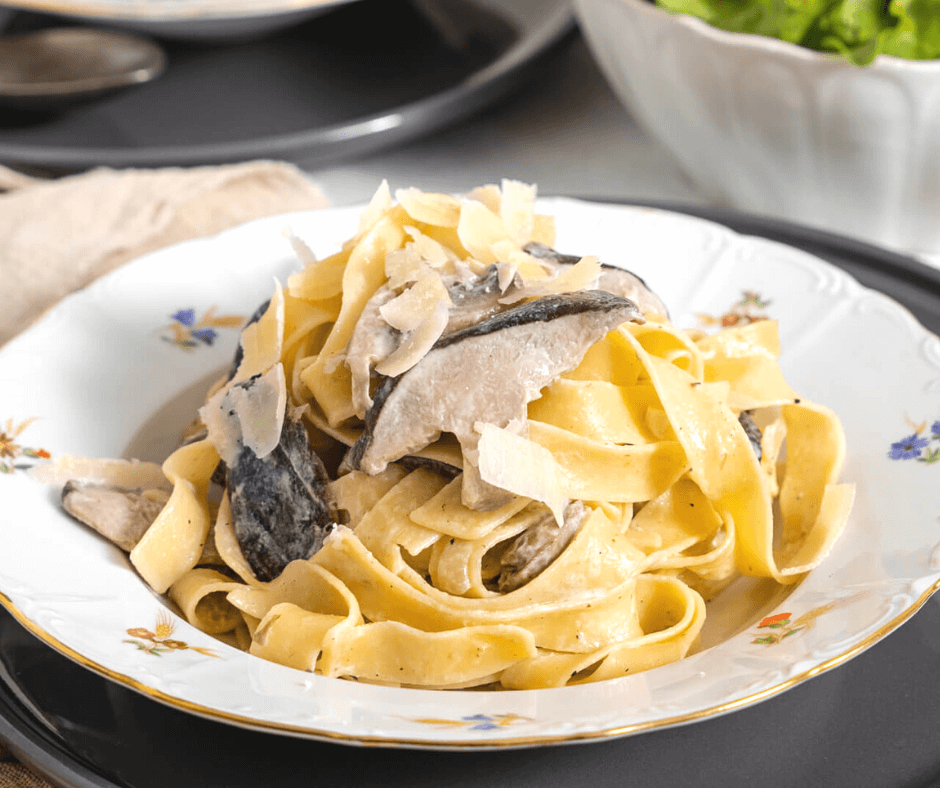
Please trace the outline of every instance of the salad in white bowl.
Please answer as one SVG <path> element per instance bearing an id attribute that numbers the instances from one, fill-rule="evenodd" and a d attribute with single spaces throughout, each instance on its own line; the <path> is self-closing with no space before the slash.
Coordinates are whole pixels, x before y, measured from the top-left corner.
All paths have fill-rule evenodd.
<path id="1" fill-rule="evenodd" d="M 671 153 L 705 198 L 721 204 L 826 229 L 910 252 L 940 251 L 940 190 L 936 189 L 936 163 L 940 158 L 940 115 L 934 110 L 940 97 L 940 61 L 936 60 L 938 32 L 927 3 L 893 2 L 882 12 L 883 3 L 789 3 L 668 0 L 576 0 L 575 5 L 587 40 L 608 81 L 637 122 Z"/>

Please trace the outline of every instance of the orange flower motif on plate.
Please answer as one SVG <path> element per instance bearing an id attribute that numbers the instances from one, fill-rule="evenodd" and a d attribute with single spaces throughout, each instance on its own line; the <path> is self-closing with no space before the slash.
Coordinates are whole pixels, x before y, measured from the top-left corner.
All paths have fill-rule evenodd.
<path id="1" fill-rule="evenodd" d="M 727 328 L 769 319 L 765 311 L 772 301 L 762 297 L 760 293 L 756 291 L 743 290 L 741 299 L 733 305 L 730 309 L 720 316 L 715 316 L 704 313 L 697 313 L 696 316 L 700 323 L 705 326 Z"/>
<path id="2" fill-rule="evenodd" d="M 171 637 L 175 629 L 175 624 L 172 618 L 164 611 L 160 611 L 157 615 L 156 623 L 153 630 L 143 627 L 130 628 L 125 631 L 132 639 L 126 639 L 122 642 L 134 645 L 140 650 L 155 656 L 159 656 L 174 651 L 190 650 L 211 657 L 220 658 L 213 650 L 201 647 L 191 646 L 184 642 Z"/>
<path id="3" fill-rule="evenodd" d="M 23 421 L 16 425 L 12 419 L 8 419 L 4 427 L 0 429 L 0 473 L 11 474 L 18 470 L 24 470 L 30 467 L 34 463 L 28 462 L 22 462 L 24 458 L 28 460 L 42 460 L 51 458 L 50 453 L 44 449 L 24 446 L 17 443 L 19 436 L 37 419 L 31 418 Z"/>
<path id="4" fill-rule="evenodd" d="M 758 630 L 764 631 L 755 633 L 756 637 L 751 643 L 767 645 L 775 645 L 792 636 L 810 629 L 818 617 L 828 612 L 835 607 L 837 603 L 830 603 L 814 609 L 794 619 L 792 613 L 786 612 L 775 614 L 764 618 L 757 626 Z"/>

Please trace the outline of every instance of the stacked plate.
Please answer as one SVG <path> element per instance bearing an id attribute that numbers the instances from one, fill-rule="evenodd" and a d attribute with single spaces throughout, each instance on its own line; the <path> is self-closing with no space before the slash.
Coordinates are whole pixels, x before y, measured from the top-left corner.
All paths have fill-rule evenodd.
<path id="1" fill-rule="evenodd" d="M 129 28 L 156 35 L 197 40 L 219 40 L 261 36 L 317 16 L 351 0 L 160 0 L 153 2 L 142 0 L 12 0 L 7 6 L 39 12 L 54 14 L 95 24 Z"/>
<path id="2" fill-rule="evenodd" d="M 62 0 L 14 0 L 14 6 L 25 10 L 10 21 L 7 32 L 24 32 L 62 22 L 44 12 L 66 15 L 85 24 L 133 28 L 158 36 L 168 51 L 168 69 L 155 81 L 52 117 L 0 112 L 0 158 L 7 164 L 59 169 L 83 169 L 92 166 L 151 166 L 212 163 L 259 158 L 284 158 L 310 167 L 363 154 L 420 137 L 473 114 L 534 78 L 556 49 L 569 43 L 574 27 L 572 12 L 566 0 L 366 0 L 356 3 L 339 0 L 98 0 L 85 3 Z"/>

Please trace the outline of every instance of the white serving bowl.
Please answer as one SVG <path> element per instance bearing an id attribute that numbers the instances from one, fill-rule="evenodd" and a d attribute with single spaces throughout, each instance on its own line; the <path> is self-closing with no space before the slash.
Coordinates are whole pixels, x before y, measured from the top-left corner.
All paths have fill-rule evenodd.
<path id="1" fill-rule="evenodd" d="M 910 61 L 881 55 L 869 68 L 858 68 L 842 58 L 763 36 L 722 31 L 694 17 L 672 15 L 647 0 L 574 0 L 583 31 L 607 80 L 640 125 L 674 155 L 679 165 L 707 198 L 726 205 L 836 231 L 895 248 L 918 252 L 940 252 L 940 61 Z"/>

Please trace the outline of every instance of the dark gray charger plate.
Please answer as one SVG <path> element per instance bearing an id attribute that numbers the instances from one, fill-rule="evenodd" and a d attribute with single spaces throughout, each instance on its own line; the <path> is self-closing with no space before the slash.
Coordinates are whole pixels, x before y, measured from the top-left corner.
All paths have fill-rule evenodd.
<path id="1" fill-rule="evenodd" d="M 780 788 L 923 788 L 940 785 L 940 597 L 935 595 L 901 628 L 848 663 L 755 706 L 684 726 L 576 746 L 466 752 L 371 749 L 301 740 L 227 726 L 160 704 L 71 662 L 28 633 L 4 609 L 0 612 L 0 736 L 18 756 L 57 783 L 72 788 L 148 788 L 222 786 L 233 788 L 308 788 L 313 784 L 342 788 L 470 788 L 568 788 L 573 786 L 667 788 L 681 785 Z M 911 259 L 840 237 L 733 211 L 659 204 L 655 205 L 716 220 L 744 233 L 768 237 L 806 250 L 841 267 L 907 306 L 931 332 L 940 333 L 940 273 Z"/>
<path id="2" fill-rule="evenodd" d="M 83 169 L 93 166 L 151 166 L 205 164 L 259 158 L 279 158 L 315 166 L 405 142 L 461 120 L 522 85 L 554 50 L 573 40 L 575 25 L 568 0 L 359 0 L 283 32 L 259 40 L 218 44 L 166 43 L 169 50 L 169 70 L 156 81 L 53 118 L 0 109 L 0 160 L 6 164 L 57 169 Z M 61 24 L 61 20 L 21 13 L 10 26 L 18 30 Z"/>

